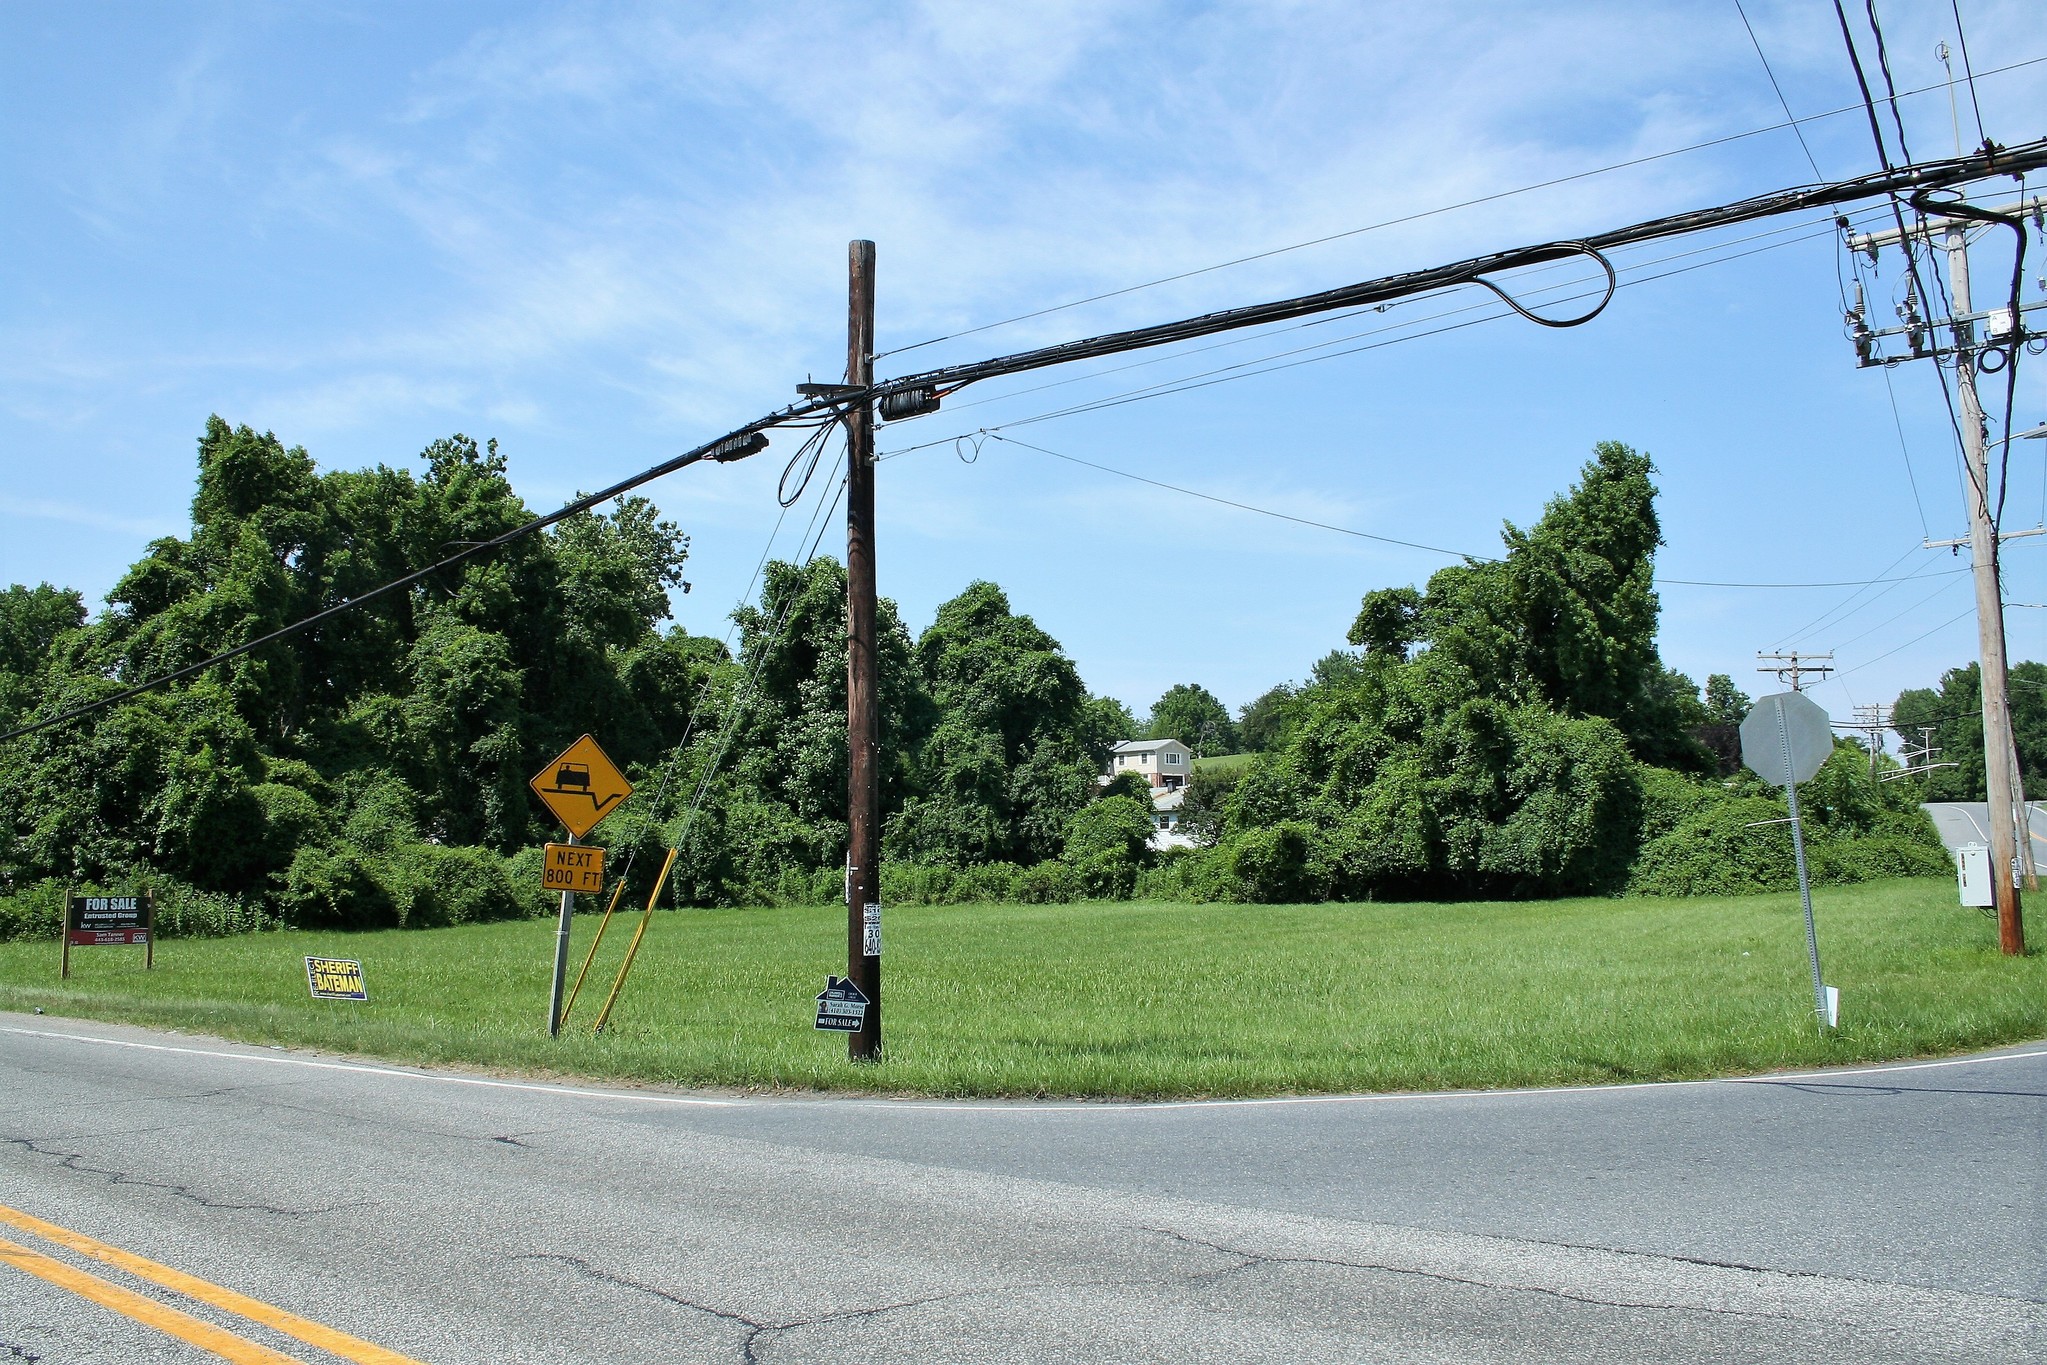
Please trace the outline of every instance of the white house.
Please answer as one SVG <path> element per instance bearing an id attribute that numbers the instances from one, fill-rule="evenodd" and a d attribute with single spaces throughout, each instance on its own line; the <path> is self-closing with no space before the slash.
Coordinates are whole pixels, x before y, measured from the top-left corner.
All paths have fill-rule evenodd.
<path id="1" fill-rule="evenodd" d="M 1152 790 L 1155 830 L 1149 842 L 1152 848 L 1160 851 L 1172 847 L 1193 847 L 1194 841 L 1180 830 L 1181 808 L 1192 771 L 1192 751 L 1176 739 L 1123 741 L 1112 749 L 1109 771 L 1100 778 L 1105 783 L 1121 772 L 1134 772 L 1144 777 Z"/>
<path id="2" fill-rule="evenodd" d="M 1195 840 L 1181 829 L 1181 811 L 1187 792 L 1184 785 L 1170 789 L 1155 789 L 1153 799 L 1155 830 L 1148 842 L 1152 850 L 1159 851 L 1175 847 L 1195 847 Z"/>
<path id="3" fill-rule="evenodd" d="M 1177 739 L 1122 741 L 1112 749 L 1109 771 L 1104 780 L 1123 772 L 1135 772 L 1143 776 L 1151 787 L 1170 791 L 1184 786 L 1192 774 L 1192 751 Z"/>

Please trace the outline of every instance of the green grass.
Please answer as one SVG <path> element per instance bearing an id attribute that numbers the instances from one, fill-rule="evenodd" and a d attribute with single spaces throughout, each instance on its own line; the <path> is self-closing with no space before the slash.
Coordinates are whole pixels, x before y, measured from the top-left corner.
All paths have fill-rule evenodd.
<path id="1" fill-rule="evenodd" d="M 1203 757 L 1197 757 L 1192 760 L 1192 766 L 1197 769 L 1211 769 L 1225 771 L 1243 767 L 1251 763 L 1257 756 L 1253 753 L 1246 752 L 1238 754 Z"/>
<path id="2" fill-rule="evenodd" d="M 696 1085 L 831 1088 L 953 1095 L 1186 1096 L 1510 1086 L 1695 1077 L 1960 1051 L 2047 1036 L 2047 957 L 2001 958 L 1990 922 L 1955 903 L 1952 883 L 1940 878 L 1823 890 L 1817 904 L 1827 978 L 1842 989 L 1842 1029 L 1824 1039 L 1814 1026 L 1797 897 L 1289 907 L 1135 904 L 892 907 L 886 924 L 887 1060 L 853 1067 L 840 1037 L 811 1030 L 812 997 L 844 962 L 844 912 L 820 908 L 658 912 L 613 1025 L 602 1038 L 587 1032 L 632 925 L 616 924 L 567 1034 L 549 1041 L 544 1026 L 554 926 L 538 922 L 357 934 L 287 932 L 160 944 L 155 972 L 144 974 L 137 949 L 78 949 L 71 981 L 59 982 L 54 943 L 0 943 L 0 1008 L 117 1020 L 426 1063 Z M 300 957 L 309 953 L 362 959 L 371 999 L 364 1005 L 309 1000 Z M 596 919 L 577 918 L 578 963 Z"/>

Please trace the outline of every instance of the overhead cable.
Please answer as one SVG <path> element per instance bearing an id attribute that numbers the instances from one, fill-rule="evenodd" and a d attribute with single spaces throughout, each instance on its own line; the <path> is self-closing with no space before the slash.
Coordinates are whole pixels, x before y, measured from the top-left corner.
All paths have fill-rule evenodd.
<path id="1" fill-rule="evenodd" d="M 876 360 L 1117 297 L 1396 226 L 1702 150 L 1851 113 L 1863 106 L 1851 104 L 1802 118 L 1790 117 L 1787 122 L 1727 135 L 1421 211 L 1269 249 L 1057 304 L 875 353 Z M 2047 55 L 1998 66 L 1979 74 L 1988 77 L 2047 62 Z M 1941 85 L 1929 85 L 1902 92 L 1901 99 L 1941 89 Z"/>

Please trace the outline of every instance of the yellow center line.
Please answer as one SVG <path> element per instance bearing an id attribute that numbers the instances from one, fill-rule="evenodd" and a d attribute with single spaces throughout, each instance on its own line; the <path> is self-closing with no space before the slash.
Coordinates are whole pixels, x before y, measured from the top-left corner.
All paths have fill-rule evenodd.
<path id="1" fill-rule="evenodd" d="M 276 1307 L 11 1208 L 0 1205 L 0 1221 L 201 1302 L 270 1327 L 358 1365 L 421 1365 L 411 1358 L 318 1323 L 306 1320 Z M 290 1357 L 267 1353 L 249 1360 L 290 1361 Z M 155 1306 L 152 1300 L 139 1299 L 143 1303 Z"/>
<path id="2" fill-rule="evenodd" d="M 113 1309 L 152 1328 L 201 1347 L 236 1365 L 299 1365 L 303 1363 L 179 1311 L 12 1242 L 0 1238 L 0 1260 L 94 1302 Z"/>

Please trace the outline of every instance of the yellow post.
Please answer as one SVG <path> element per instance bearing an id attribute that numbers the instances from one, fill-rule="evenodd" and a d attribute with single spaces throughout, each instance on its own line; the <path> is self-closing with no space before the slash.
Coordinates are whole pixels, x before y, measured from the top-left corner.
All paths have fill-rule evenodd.
<path id="1" fill-rule="evenodd" d="M 672 865 L 677 856 L 677 849 L 671 848 L 668 852 L 660 875 L 651 892 L 640 923 L 631 942 L 609 995 L 593 1029 L 593 1033 L 601 1032 L 626 979 Z"/>
<path id="2" fill-rule="evenodd" d="M 584 979 L 591 966 L 625 885 L 624 877 L 619 877 L 585 960 L 561 1012 L 560 1023 L 566 1023 Z"/>

